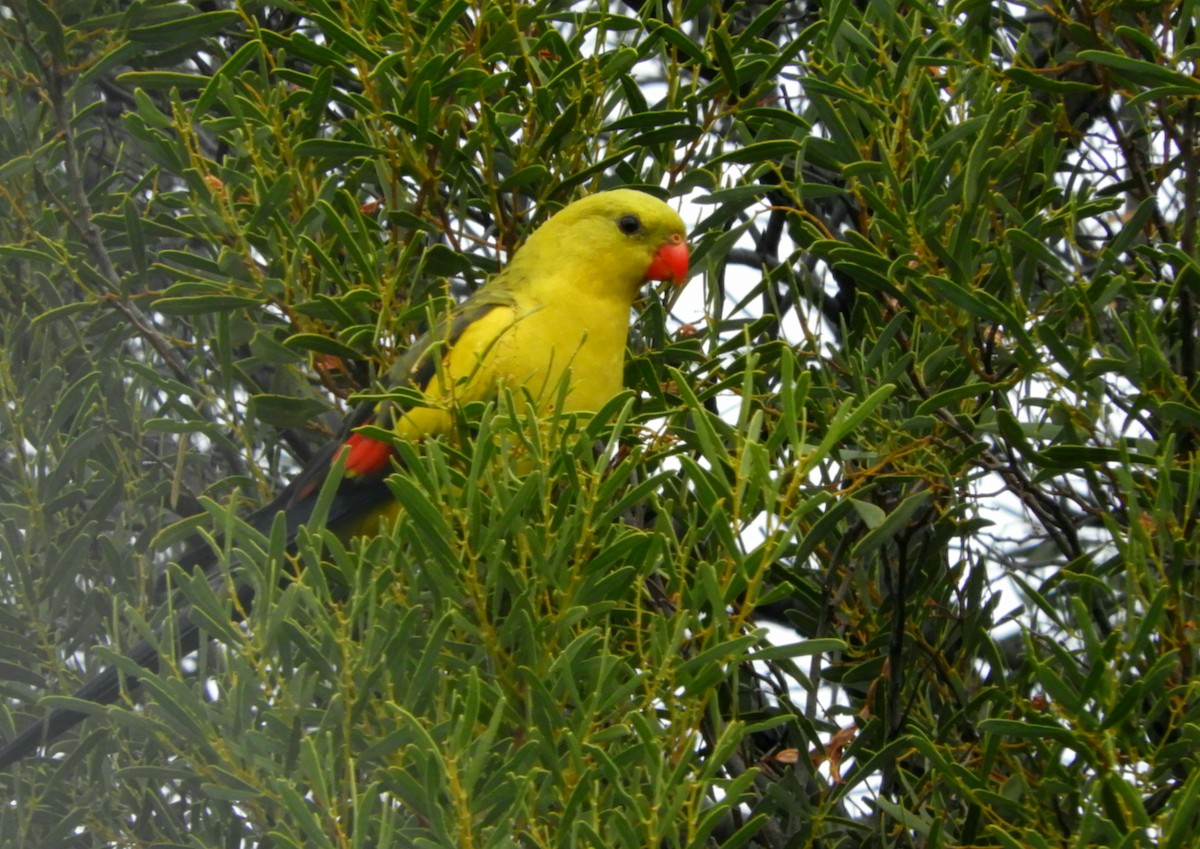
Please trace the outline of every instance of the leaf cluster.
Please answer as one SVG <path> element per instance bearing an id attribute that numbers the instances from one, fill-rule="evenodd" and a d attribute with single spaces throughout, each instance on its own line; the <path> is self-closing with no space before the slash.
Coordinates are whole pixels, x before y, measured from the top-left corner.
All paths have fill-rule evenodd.
<path id="1" fill-rule="evenodd" d="M 207 3 L 13 0 L 0 10 L 0 729 L 6 738 L 163 622 L 162 603 L 195 605 L 214 641 L 171 662 L 42 758 L 5 776 L 0 841 L 16 845 L 1051 846 L 1186 846 L 1196 826 L 1198 445 L 1196 209 L 1200 211 L 1192 7 L 1187 4 L 720 3 L 404 2 Z M 395 525 L 346 544 L 315 523 L 296 551 L 237 522 L 240 506 L 265 500 L 331 433 L 350 396 L 373 385 L 430 315 L 477 286 L 549 212 L 582 192 L 619 185 L 646 186 L 687 203 L 701 297 L 640 308 L 624 396 L 590 420 L 532 423 L 519 396 L 467 411 L 458 437 L 410 448 L 391 483 L 401 506 Z M 168 566 L 186 529 L 207 533 L 229 578 L 246 577 L 266 600 L 242 628 L 229 624 L 234 595 Z"/>

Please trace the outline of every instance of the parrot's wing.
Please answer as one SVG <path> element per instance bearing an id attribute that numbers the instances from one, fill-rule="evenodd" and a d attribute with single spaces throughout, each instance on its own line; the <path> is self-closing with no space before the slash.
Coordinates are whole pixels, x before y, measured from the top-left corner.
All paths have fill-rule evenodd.
<path id="1" fill-rule="evenodd" d="M 437 374 L 440 360 L 446 356 L 467 329 L 497 309 L 514 307 L 514 300 L 502 286 L 488 286 L 478 291 L 421 334 L 388 369 L 385 390 L 410 389 L 425 392 Z M 365 401 L 356 407 L 346 419 L 338 436 L 320 449 L 274 500 L 250 517 L 251 524 L 258 526 L 257 517 L 266 517 L 268 525 L 279 510 L 291 510 L 311 500 L 326 479 L 339 453 L 360 440 L 355 439 L 354 431 L 366 424 L 391 429 L 397 416 L 404 412 L 394 404 L 382 405 Z M 356 469 L 353 475 L 344 478 L 340 488 L 349 491 L 380 481 L 390 470 L 391 451 L 384 445 L 378 452 L 376 461 Z M 332 525 L 346 515 L 336 499 L 327 520 Z"/>

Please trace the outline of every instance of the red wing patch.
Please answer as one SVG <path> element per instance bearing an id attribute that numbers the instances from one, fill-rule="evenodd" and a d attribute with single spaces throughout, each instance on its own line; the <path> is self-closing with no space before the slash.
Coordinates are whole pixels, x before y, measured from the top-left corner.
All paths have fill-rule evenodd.
<path id="1" fill-rule="evenodd" d="M 393 452 L 391 446 L 387 443 L 372 439 L 357 433 L 352 433 L 345 442 L 342 450 L 346 452 L 345 465 L 347 477 L 355 477 L 372 474 L 386 470 Z"/>

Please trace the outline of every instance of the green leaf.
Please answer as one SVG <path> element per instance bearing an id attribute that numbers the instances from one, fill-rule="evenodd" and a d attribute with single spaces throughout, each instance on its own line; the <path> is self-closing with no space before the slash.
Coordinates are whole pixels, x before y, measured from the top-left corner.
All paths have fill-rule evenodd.
<path id="1" fill-rule="evenodd" d="M 933 413 L 944 409 L 954 413 L 958 412 L 960 402 L 966 400 L 977 401 L 993 392 L 997 388 L 987 384 L 976 382 L 971 382 L 963 385 L 950 388 L 937 393 L 931 396 L 918 405 L 914 415 L 920 416 Z"/>
<path id="2" fill-rule="evenodd" d="M 132 41 L 160 48 L 167 46 L 196 42 L 222 31 L 228 27 L 241 25 L 242 17 L 236 10 L 207 12 L 185 17 L 150 26 L 138 27 L 129 30 L 128 36 Z M 183 4 L 179 4 L 174 8 L 186 8 Z"/>
<path id="3" fill-rule="evenodd" d="M 265 393 L 259 393 L 250 398 L 250 414 L 263 422 L 281 427 L 295 427 L 300 424 L 328 411 L 328 405 L 315 399 L 301 398 Z"/>
<path id="4" fill-rule="evenodd" d="M 1158 465 L 1155 457 L 1127 451 L 1120 448 L 1115 448 L 1081 445 L 1052 445 L 1042 450 L 1041 456 L 1048 465 L 1064 468 L 1083 468 L 1112 463 L 1137 463 L 1150 466 Z"/>
<path id="5" fill-rule="evenodd" d="M 803 147 L 803 141 L 791 139 L 778 139 L 752 143 L 726 152 L 709 160 L 709 167 L 731 164 L 754 164 L 778 161 L 799 153 Z"/>
<path id="6" fill-rule="evenodd" d="M 699 47 L 686 35 L 670 24 L 656 23 L 649 27 L 648 37 L 644 43 L 648 46 L 660 40 L 665 42 L 692 62 L 703 64 L 706 59 Z"/>
<path id="7" fill-rule="evenodd" d="M 178 72 L 164 71 L 139 71 L 122 73 L 117 79 L 120 84 L 145 89 L 177 89 L 183 92 L 205 88 L 210 82 L 209 78 L 202 75 Z"/>
<path id="8" fill-rule="evenodd" d="M 1097 84 L 1058 78 L 1052 75 L 1059 69 L 1037 71 L 1024 68 L 1014 67 L 1006 70 L 1005 74 L 1012 81 L 1033 90 L 1061 96 L 1077 93 L 1093 91 L 1099 88 Z"/>
<path id="9" fill-rule="evenodd" d="M 753 660 L 760 661 L 772 661 L 795 657 L 802 657 L 841 651 L 846 650 L 846 644 L 842 640 L 830 638 L 810 639 L 794 643 L 774 646 L 757 650 L 752 653 Z"/>
<path id="10" fill-rule="evenodd" d="M 1171 794 L 1162 838 L 1158 845 L 1162 849 L 1182 849 L 1193 842 L 1195 835 L 1197 806 L 1200 802 L 1200 772 L 1193 771 L 1179 789 L 1175 793 Z"/>
<path id="11" fill-rule="evenodd" d="M 251 39 L 242 44 L 211 76 L 193 107 L 193 116 L 205 115 L 220 96 L 223 85 L 229 86 L 241 71 L 263 52 L 264 45 L 256 39 Z"/>
<path id="12" fill-rule="evenodd" d="M 1200 94 L 1200 82 L 1189 75 L 1157 64 L 1123 54 L 1096 50 L 1081 50 L 1078 55 L 1080 60 L 1097 64 L 1115 71 L 1118 78 L 1127 80 L 1137 85 L 1177 86 L 1194 94 Z"/>
<path id="13" fill-rule="evenodd" d="M 383 155 L 383 151 L 371 145 L 358 142 L 323 139 L 307 139 L 295 144 L 295 151 L 299 156 L 322 159 L 330 159 L 348 161 L 363 157 L 372 158 Z"/>
<path id="14" fill-rule="evenodd" d="M 1081 740 L 1077 739 L 1075 734 L 1068 729 L 1052 722 L 1038 722 L 992 718 L 982 720 L 979 724 L 979 731 L 985 734 L 998 734 L 1012 739 L 1047 740 L 1061 743 L 1074 750 L 1081 751 Z"/>
<path id="15" fill-rule="evenodd" d="M 927 490 L 909 495 L 880 523 L 869 531 L 853 548 L 852 557 L 859 559 L 864 559 L 877 549 L 888 542 L 898 533 L 905 528 L 914 514 L 928 504 L 933 494 Z"/>
<path id="16" fill-rule="evenodd" d="M 41 0 L 26 0 L 25 7 L 33 24 L 40 30 L 51 56 L 59 63 L 66 63 L 68 59 L 66 47 L 66 39 L 62 22 L 56 13 Z"/>

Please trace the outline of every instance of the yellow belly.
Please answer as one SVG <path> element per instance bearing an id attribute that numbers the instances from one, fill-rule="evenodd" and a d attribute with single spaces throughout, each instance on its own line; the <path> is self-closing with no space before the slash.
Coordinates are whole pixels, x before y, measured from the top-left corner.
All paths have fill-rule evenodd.
<path id="1" fill-rule="evenodd" d="M 426 391 L 428 406 L 410 410 L 397 421 L 396 431 L 409 440 L 446 431 L 452 420 L 451 411 L 455 405 L 490 399 L 502 384 L 517 392 L 527 392 L 541 410 L 547 411 L 555 406 L 566 382 L 561 409 L 570 412 L 595 411 L 622 389 L 628 315 L 624 305 L 591 304 L 588 312 L 563 306 L 496 307 L 467 328 L 443 358 L 439 372 Z"/>

